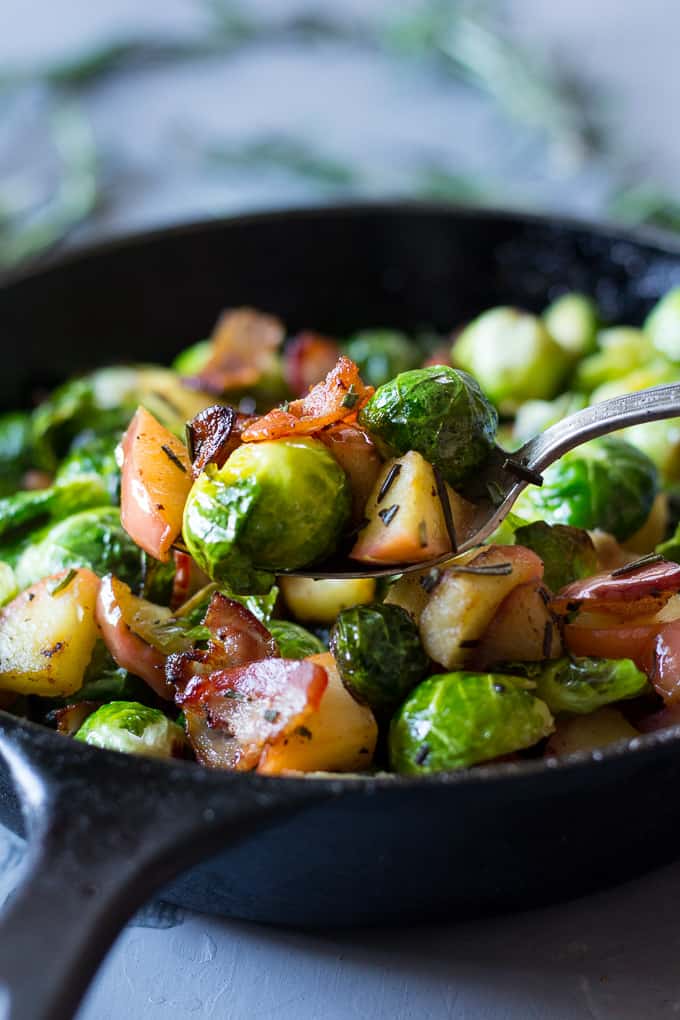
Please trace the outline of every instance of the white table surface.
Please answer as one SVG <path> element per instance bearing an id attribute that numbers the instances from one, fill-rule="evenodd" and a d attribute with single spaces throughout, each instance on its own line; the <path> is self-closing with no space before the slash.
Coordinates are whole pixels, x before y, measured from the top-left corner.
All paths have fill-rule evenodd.
<path id="1" fill-rule="evenodd" d="M 650 1020 L 680 1016 L 680 863 L 612 891 L 546 910 L 473 923 L 405 930 L 302 934 L 187 913 L 160 903 L 148 906 L 121 934 L 79 1013 L 79 1020 L 137 1020 L 242 1020 L 277 1016 L 277 1020 L 410 1020 Z M 261 50 L 227 64 L 141 72 L 97 88 L 88 105 L 100 143 L 116 155 L 110 205 L 95 225 L 98 233 L 277 201 L 308 201 L 316 196 L 298 182 L 203 174 L 186 154 L 183 132 L 228 138 L 294 123 L 311 138 L 322 136 L 327 151 L 361 153 L 371 194 L 403 189 L 394 154 L 427 151 L 450 158 L 466 169 L 504 177 L 528 198 L 586 214 L 598 208 L 610 171 L 597 167 L 572 178 L 555 176 L 531 158 L 522 138 L 473 94 L 393 69 L 377 57 L 351 56 L 335 46 L 322 48 Z M 509 11 L 529 42 L 570 59 L 621 104 L 614 118 L 624 151 L 664 184 L 680 180 L 679 85 L 680 8 L 669 0 L 577 0 L 560 5 L 538 0 L 512 0 Z M 0 67 L 36 56 L 61 53 L 113 31 L 160 25 L 174 29 L 195 24 L 196 6 L 187 0 L 108 0 L 104 5 L 85 0 L 2 0 L 0 7 Z M 21 853 L 18 841 L 0 829 L 0 899 L 15 882 Z M 346 0 L 342 10 L 367 11 L 387 6 Z M 644 824 L 644 806 L 631 805 L 631 825 Z M 257 7 L 279 13 L 291 4 L 269 0 Z"/>

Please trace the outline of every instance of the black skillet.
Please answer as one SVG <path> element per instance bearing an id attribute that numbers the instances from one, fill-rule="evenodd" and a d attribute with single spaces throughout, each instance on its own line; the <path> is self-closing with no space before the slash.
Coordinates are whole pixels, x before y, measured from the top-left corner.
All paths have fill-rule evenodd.
<path id="1" fill-rule="evenodd" d="M 5 982 L 12 1020 L 60 1020 L 71 1016 L 97 966 L 124 922 L 153 892 L 189 908 L 284 925 L 310 927 L 448 920 L 548 903 L 621 880 L 680 855 L 680 727 L 550 767 L 537 761 L 422 779 L 270 779 L 210 772 L 188 763 L 168 764 L 97 751 L 0 712 L 0 820 L 29 837 L 28 877 L 12 899 L 0 929 L 0 980 Z M 638 322 L 656 297 L 680 280 L 680 250 L 660 241 L 635 239 L 610 230 L 538 217 L 399 203 L 246 216 L 146 234 L 66 255 L 0 286 L 0 333 L 4 368 L 0 375 L 0 407 L 20 406 L 38 386 L 52 384 L 77 370 L 126 359 L 167 361 L 178 349 L 208 333 L 221 307 L 245 303 L 276 313 L 293 329 L 308 326 L 340 335 L 360 326 L 388 324 L 408 329 L 433 326 L 446 331 L 487 306 L 509 302 L 537 310 L 564 288 L 591 292 L 610 321 Z"/>

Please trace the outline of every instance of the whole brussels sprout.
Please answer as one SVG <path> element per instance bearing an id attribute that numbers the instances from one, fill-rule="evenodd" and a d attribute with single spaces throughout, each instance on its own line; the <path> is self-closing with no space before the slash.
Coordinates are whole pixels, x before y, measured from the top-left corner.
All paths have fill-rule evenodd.
<path id="1" fill-rule="evenodd" d="M 475 380 L 466 373 L 446 366 L 432 366 L 402 373 L 391 381 L 378 388 L 359 415 L 359 422 L 370 433 L 384 457 L 400 456 L 414 449 L 439 470 L 447 482 L 454 486 L 483 462 L 493 448 L 498 419 L 496 411 L 484 396 Z"/>
<path id="2" fill-rule="evenodd" d="M 303 659 L 313 655 L 325 653 L 327 649 L 320 639 L 300 625 L 291 621 L 274 619 L 269 621 L 267 628 L 276 641 L 281 657 L 285 659 Z"/>
<path id="3" fill-rule="evenodd" d="M 183 730 L 157 709 L 133 701 L 113 701 L 101 707 L 88 717 L 75 735 L 75 739 L 103 749 L 156 758 L 185 757 L 188 745 Z"/>
<path id="4" fill-rule="evenodd" d="M 20 554 L 34 540 L 35 533 L 47 526 L 81 510 L 99 506 L 109 501 L 101 480 L 97 478 L 86 478 L 40 490 L 21 491 L 0 499 L 0 558 L 14 566 Z"/>
<path id="5" fill-rule="evenodd" d="M 183 532 L 189 551 L 200 567 L 214 579 L 224 580 L 237 592 L 258 592 L 270 590 L 273 572 L 295 569 L 324 558 L 332 552 L 349 517 L 351 497 L 347 477 L 324 445 L 319 440 L 290 438 L 242 445 L 233 452 L 221 469 L 210 466 L 198 477 L 189 494 L 184 513 Z"/>
<path id="6" fill-rule="evenodd" d="M 608 329 L 600 332 L 597 338 L 598 350 L 579 362 L 573 380 L 574 388 L 588 393 L 605 383 L 621 378 L 643 367 L 655 357 L 655 351 L 648 337 L 640 330 L 630 327 L 621 326 Z"/>
<path id="7" fill-rule="evenodd" d="M 606 436 L 589 442 L 565 455 L 544 471 L 542 487 L 530 486 L 522 493 L 514 507 L 514 513 L 528 521 L 539 520 L 592 530 L 597 528 L 611 533 L 620 541 L 625 541 L 644 524 L 651 510 L 658 488 L 657 468 L 646 455 L 632 445 L 616 437 Z"/>
<path id="8" fill-rule="evenodd" d="M 122 436 L 119 431 L 108 435 L 99 435 L 89 432 L 82 433 L 73 441 L 69 453 L 60 464 L 54 479 L 56 484 L 63 484 L 78 479 L 95 477 L 104 483 L 112 505 L 118 505 L 120 497 L 120 470 L 116 458 L 116 448 Z"/>
<path id="9" fill-rule="evenodd" d="M 672 289 L 662 297 L 652 309 L 644 322 L 644 329 L 655 349 L 673 361 L 680 362 L 680 286 Z"/>
<path id="10" fill-rule="evenodd" d="M 206 339 L 195 343 L 182 351 L 174 360 L 171 366 L 172 370 L 182 376 L 192 376 L 197 374 L 201 371 L 208 361 L 212 352 L 212 343 L 210 339 Z"/>
<path id="11" fill-rule="evenodd" d="M 17 562 L 15 570 L 18 584 L 22 589 L 45 577 L 70 567 L 88 567 L 101 576 L 111 573 L 134 589 L 139 590 L 145 579 L 146 555 L 133 541 L 122 527 L 118 509 L 114 507 L 100 507 L 76 513 L 53 525 L 23 551 Z"/>
<path id="12" fill-rule="evenodd" d="M 551 591 L 555 592 L 575 580 L 590 576 L 597 572 L 598 564 L 596 551 L 588 532 L 582 529 L 559 524 L 551 525 L 541 520 L 515 529 L 515 543 L 533 550 L 544 563 L 544 583 Z"/>
<path id="13" fill-rule="evenodd" d="M 462 768 L 531 746 L 551 733 L 554 727 L 549 708 L 532 693 L 533 683 L 521 677 L 460 671 L 431 677 L 416 687 L 393 719 L 389 735 L 390 760 L 395 771 L 408 774 L 424 774 Z"/>
<path id="14" fill-rule="evenodd" d="M 31 467 L 32 447 L 32 438 L 31 419 L 29 413 L 19 412 L 11 412 L 0 415 L 0 496 L 10 495 L 19 487 L 23 473 Z"/>
<path id="15" fill-rule="evenodd" d="M 538 664 L 539 669 L 529 674 L 536 684 L 536 696 L 546 703 L 552 714 L 567 712 L 574 714 L 588 714 L 605 705 L 622 700 L 637 697 L 649 691 L 650 686 L 646 676 L 630 659 L 614 660 L 580 657 L 576 658 L 566 658 Z"/>
<path id="16" fill-rule="evenodd" d="M 409 339 L 404 333 L 395 330 L 383 329 L 375 329 L 358 332 L 345 343 L 345 353 L 357 364 L 361 377 L 366 383 L 377 387 L 382 385 L 401 373 L 415 368 L 422 362 L 422 356 L 417 344 Z"/>
<path id="17" fill-rule="evenodd" d="M 374 603 L 341 611 L 331 631 L 330 646 L 344 685 L 356 699 L 367 704 L 376 711 L 391 711 L 423 679 L 429 669 L 429 660 L 423 648 L 417 626 L 407 611 L 398 605 Z"/>
<path id="18" fill-rule="evenodd" d="M 478 381 L 484 392 L 502 413 L 512 414 L 523 401 L 530 399 L 551 399 L 559 391 L 571 363 L 571 358 L 553 338 L 539 318 L 515 308 L 498 306 L 484 313 L 470 323 L 457 338 L 452 349 L 452 359 L 454 363 L 472 374 Z"/>
<path id="19" fill-rule="evenodd" d="M 560 395 L 551 401 L 535 400 L 526 401 L 518 409 L 512 428 L 512 437 L 514 442 L 521 445 L 549 427 L 587 406 L 587 400 L 584 394 L 569 391 Z"/>
<path id="20" fill-rule="evenodd" d="M 543 319 L 550 334 L 565 351 L 572 356 L 579 357 L 590 353 L 595 348 L 598 325 L 598 310 L 593 300 L 586 295 L 575 292 L 569 292 L 554 300 L 543 313 Z"/>

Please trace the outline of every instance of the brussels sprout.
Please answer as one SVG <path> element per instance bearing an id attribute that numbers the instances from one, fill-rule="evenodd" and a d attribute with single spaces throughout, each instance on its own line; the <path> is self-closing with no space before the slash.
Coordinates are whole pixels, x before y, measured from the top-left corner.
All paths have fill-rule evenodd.
<path id="1" fill-rule="evenodd" d="M 521 445 L 552 425 L 587 406 L 587 398 L 581 393 L 568 391 L 560 395 L 551 401 L 533 400 L 524 402 L 518 410 L 513 424 L 512 433 L 513 441 Z"/>
<path id="2" fill-rule="evenodd" d="M 33 539 L 37 531 L 78 511 L 102 505 L 108 501 L 100 479 L 88 478 L 41 490 L 17 492 L 13 495 L 0 499 L 0 557 L 13 566 L 21 553 Z"/>
<path id="3" fill-rule="evenodd" d="M 532 693 L 533 684 L 524 678 L 488 673 L 474 673 L 461 671 L 431 677 L 415 688 L 392 721 L 389 738 L 391 764 L 395 771 L 410 774 L 422 774 L 462 768 L 531 746 L 552 732 L 554 725 L 549 708 Z"/>
<path id="4" fill-rule="evenodd" d="M 543 520 L 553 524 L 567 524 L 575 527 L 608 531 L 621 542 L 633 535 L 646 521 L 657 493 L 658 481 L 656 466 L 644 453 L 618 437 L 606 436 L 590 442 L 568 453 L 544 472 L 542 488 L 530 486 L 520 495 L 513 512 L 527 520 Z"/>
<path id="5" fill-rule="evenodd" d="M 359 415 L 360 424 L 368 430 L 385 457 L 398 456 L 414 449 L 439 470 L 447 482 L 454 486 L 483 462 L 493 447 L 498 420 L 497 413 L 481 392 L 476 381 L 466 373 L 446 366 L 432 366 L 402 373 L 393 380 L 378 388 Z"/>
<path id="6" fill-rule="evenodd" d="M 214 593 L 219 591 L 230 599 L 240 602 L 262 623 L 268 628 L 279 594 L 279 588 L 274 585 L 267 594 L 257 595 L 240 595 L 233 592 L 227 585 L 212 583 L 194 594 L 191 599 L 178 609 L 175 616 L 183 621 L 186 626 L 193 627 L 201 625 Z"/>
<path id="7" fill-rule="evenodd" d="M 596 551 L 588 532 L 582 529 L 559 524 L 551 525 L 540 520 L 516 529 L 514 536 L 516 543 L 532 549 L 544 563 L 544 583 L 551 591 L 555 592 L 575 580 L 587 577 L 597 572 L 598 564 Z"/>
<path id="8" fill-rule="evenodd" d="M 184 732 L 178 725 L 167 718 L 160 710 L 132 701 L 113 701 L 101 707 L 88 717 L 76 734 L 75 739 L 103 749 L 157 758 L 185 757 L 187 749 L 187 743 Z"/>
<path id="9" fill-rule="evenodd" d="M 4 605 L 12 600 L 18 594 L 19 590 L 14 572 L 11 566 L 5 562 L 0 562 L 0 606 Z"/>
<path id="10" fill-rule="evenodd" d="M 32 448 L 32 442 L 31 419 L 29 414 L 22 412 L 11 412 L 0 415 L 0 496 L 9 495 L 19 487 L 24 471 L 31 466 Z"/>
<path id="11" fill-rule="evenodd" d="M 655 349 L 667 357 L 676 362 L 680 361 L 680 287 L 675 287 L 663 296 L 651 310 L 644 324 L 644 329 Z"/>
<path id="12" fill-rule="evenodd" d="M 100 507 L 76 513 L 53 525 L 24 549 L 15 567 L 18 584 L 22 589 L 45 577 L 71 567 L 88 567 L 101 576 L 110 572 L 137 591 L 145 580 L 146 555 L 132 540 L 122 528 L 118 509 L 114 507 Z"/>
<path id="13" fill-rule="evenodd" d="M 77 479 L 94 477 L 100 479 L 109 495 L 109 500 L 112 505 L 118 505 L 120 498 L 120 471 L 116 458 L 116 448 L 123 434 L 117 431 L 108 435 L 96 435 L 91 430 L 78 435 L 71 445 L 70 451 L 60 464 L 55 476 L 55 484 L 62 484 Z"/>
<path id="14" fill-rule="evenodd" d="M 575 388 L 589 393 L 600 385 L 621 378 L 646 365 L 655 355 L 654 348 L 648 338 L 641 330 L 626 326 L 607 329 L 598 334 L 598 350 L 579 362 L 573 380 Z"/>
<path id="15" fill-rule="evenodd" d="M 350 491 L 345 474 L 323 444 L 317 440 L 291 438 L 243 445 L 233 452 L 221 469 L 209 465 L 193 485 L 185 507 L 183 532 L 189 551 L 200 567 L 216 580 L 224 580 L 237 592 L 258 592 L 270 590 L 273 572 L 298 568 L 323 558 L 332 552 L 350 513 Z"/>
<path id="16" fill-rule="evenodd" d="M 275 620 L 268 621 L 267 628 L 276 641 L 282 658 L 287 659 L 303 659 L 309 656 L 326 653 L 327 649 L 320 639 L 300 625 L 291 621 Z"/>
<path id="17" fill-rule="evenodd" d="M 530 314 L 511 307 L 498 307 L 485 312 L 467 326 L 454 343 L 451 356 L 454 363 L 472 374 L 478 381 L 484 392 L 503 413 L 513 413 L 522 402 L 528 399 L 551 399 L 559 391 L 572 359 L 552 337 L 541 320 Z"/>
<path id="18" fill-rule="evenodd" d="M 559 659 L 549 662 L 526 664 L 526 675 L 536 683 L 536 696 L 546 703 L 550 711 L 555 715 L 564 712 L 583 715 L 590 713 L 605 705 L 618 701 L 637 697 L 648 692 L 650 687 L 647 677 L 630 659 L 611 660 L 585 657 Z M 510 663 L 506 668 L 512 673 L 525 672 L 522 664 Z"/>
<path id="19" fill-rule="evenodd" d="M 678 522 L 674 532 L 669 538 L 656 546 L 655 552 L 659 554 L 665 559 L 673 562 L 680 563 L 680 522 Z"/>
<path id="20" fill-rule="evenodd" d="M 424 677 L 428 671 L 429 661 L 421 642 L 417 626 L 407 611 L 398 605 L 374 603 L 355 607 L 341 612 L 331 631 L 330 646 L 344 685 L 361 702 L 367 703 L 373 710 L 386 711 L 393 710 Z"/>
<path id="21" fill-rule="evenodd" d="M 345 343 L 345 353 L 357 364 L 362 379 L 368 384 L 378 387 L 389 381 L 399 374 L 418 367 L 422 360 L 422 355 L 417 344 L 409 339 L 404 333 L 395 330 L 383 329 L 375 329 L 358 332 Z"/>
<path id="22" fill-rule="evenodd" d="M 598 324 L 598 310 L 592 299 L 586 295 L 571 291 L 554 300 L 543 313 L 543 319 L 550 334 L 567 353 L 577 357 L 589 354 L 595 347 Z"/>
<path id="23" fill-rule="evenodd" d="M 206 339 L 192 344 L 177 355 L 171 366 L 172 370 L 182 376 L 192 376 L 198 374 L 208 361 L 212 352 L 212 344 L 210 339 Z"/>

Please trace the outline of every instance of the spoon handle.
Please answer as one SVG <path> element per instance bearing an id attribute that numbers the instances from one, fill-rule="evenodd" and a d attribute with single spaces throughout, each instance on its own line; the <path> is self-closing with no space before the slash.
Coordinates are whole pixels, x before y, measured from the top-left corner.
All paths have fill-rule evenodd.
<path id="1" fill-rule="evenodd" d="M 531 469 L 539 473 L 567 452 L 587 441 L 618 430 L 625 427 L 665 418 L 680 417 L 680 383 L 671 383 L 612 398 L 579 411 L 553 425 L 524 445 L 514 456 Z"/>

